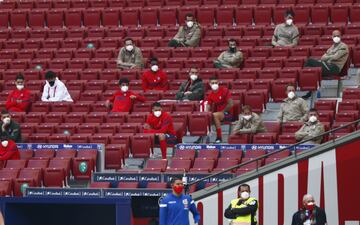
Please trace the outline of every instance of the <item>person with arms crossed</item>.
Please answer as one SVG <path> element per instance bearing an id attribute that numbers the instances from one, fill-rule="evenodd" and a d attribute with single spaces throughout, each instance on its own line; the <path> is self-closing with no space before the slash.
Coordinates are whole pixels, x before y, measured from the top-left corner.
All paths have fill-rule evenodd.
<path id="1" fill-rule="evenodd" d="M 111 112 L 130 112 L 132 108 L 135 101 L 145 102 L 145 97 L 142 96 L 129 91 L 129 81 L 127 78 L 123 78 L 119 80 L 119 82 L 120 90 L 118 91 L 104 103 L 107 108 L 112 108 Z"/>
<path id="2" fill-rule="evenodd" d="M 176 94 L 176 100 L 189 100 L 194 101 L 199 100 L 197 101 L 203 100 L 204 96 L 205 89 L 204 84 L 201 78 L 199 78 L 198 71 L 199 70 L 195 68 L 191 68 L 189 72 L 189 79 L 183 82 L 180 87 L 178 92 Z"/>
<path id="3" fill-rule="evenodd" d="M 317 109 L 313 108 L 309 110 L 308 115 L 308 121 L 304 123 L 304 125 L 295 133 L 295 137 L 297 141 L 300 141 L 312 138 L 317 136 L 325 132 L 324 126 L 318 119 L 318 114 Z M 315 139 L 308 141 L 303 144 L 320 144 L 323 138 L 322 136 Z"/>
<path id="4" fill-rule="evenodd" d="M 255 198 L 251 197 L 250 196 L 251 191 L 250 190 L 250 186 L 247 184 L 243 184 L 239 186 L 238 191 L 238 198 L 232 200 L 230 204 L 226 210 L 225 211 L 224 216 L 229 219 L 231 219 L 231 225 L 257 225 L 256 213 L 258 208 L 258 202 Z"/>
<path id="5" fill-rule="evenodd" d="M 11 112 L 27 112 L 29 109 L 31 102 L 31 95 L 30 90 L 29 90 L 24 87 L 25 83 L 25 80 L 23 74 L 18 74 L 16 77 L 15 81 L 16 89 L 11 92 L 8 97 L 6 103 L 6 109 Z"/>
<path id="6" fill-rule="evenodd" d="M 191 196 L 187 195 L 183 193 L 184 189 L 184 184 L 181 178 L 176 177 L 171 179 L 172 193 L 168 194 L 160 200 L 159 205 L 160 211 L 159 215 L 159 219 L 160 225 L 190 225 L 189 218 L 189 210 L 193 215 L 195 224 L 198 224 L 200 221 L 200 215 L 196 207 L 194 200 L 192 200 Z"/>
<path id="7" fill-rule="evenodd" d="M 10 115 L 8 111 L 4 110 L 2 110 L 1 115 L 1 120 L 0 125 L 1 129 L 0 136 L 5 137 L 6 137 L 10 140 L 12 140 L 17 143 L 21 143 L 22 140 L 21 135 L 21 129 L 19 124 L 12 120 Z"/>

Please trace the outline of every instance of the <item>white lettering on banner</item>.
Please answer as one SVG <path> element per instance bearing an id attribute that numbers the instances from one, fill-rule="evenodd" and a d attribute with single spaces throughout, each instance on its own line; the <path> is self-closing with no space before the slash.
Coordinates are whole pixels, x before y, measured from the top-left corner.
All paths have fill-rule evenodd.
<path id="1" fill-rule="evenodd" d="M 298 196 L 294 193 L 298 193 L 298 168 L 297 164 L 295 164 L 279 170 L 275 172 L 264 176 L 264 203 L 263 201 L 264 209 L 264 221 L 267 221 L 268 224 L 279 224 L 279 221 L 284 221 L 284 224 L 291 224 L 292 218 L 293 213 L 298 210 Z M 279 181 L 278 176 L 281 175 L 284 177 L 284 193 L 280 193 L 282 195 L 285 197 L 280 198 L 279 193 Z M 284 214 L 280 213 L 285 218 L 279 218 L 273 215 L 279 215 L 279 199 L 280 199 L 284 199 Z"/>
<path id="2" fill-rule="evenodd" d="M 337 177 L 336 166 L 336 153 L 335 149 L 309 159 L 308 189 L 308 193 L 313 195 L 318 205 L 320 204 L 321 188 L 321 176 L 322 164 L 323 168 L 324 178 L 323 176 L 324 183 L 324 187 L 325 205 L 325 209 L 327 216 L 328 225 L 339 225 L 338 204 Z"/>
<path id="3" fill-rule="evenodd" d="M 360 225 L 360 221 L 345 221 L 345 225 Z"/>

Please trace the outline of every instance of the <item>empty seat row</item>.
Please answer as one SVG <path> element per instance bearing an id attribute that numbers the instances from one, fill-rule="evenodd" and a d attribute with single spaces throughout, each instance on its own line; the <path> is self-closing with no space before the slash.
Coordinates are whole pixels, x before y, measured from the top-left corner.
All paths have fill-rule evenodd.
<path id="1" fill-rule="evenodd" d="M 182 24 L 185 20 L 186 13 L 193 13 L 197 18 L 200 24 L 211 25 L 215 23 L 220 25 L 245 24 L 264 24 L 279 23 L 283 21 L 283 15 L 288 6 L 278 7 L 274 7 L 270 5 L 251 6 L 247 5 L 237 6 L 225 6 L 220 7 L 214 6 L 205 6 L 199 7 L 193 6 L 175 7 L 177 6 L 159 8 L 155 7 L 133 8 L 116 8 L 100 9 L 96 8 L 84 9 L 59 9 L 47 10 L 41 9 L 31 10 L 27 9 L 5 10 L 0 11 L 1 22 L 0 27 L 27 27 L 60 27 L 65 26 L 70 27 L 93 26 L 119 26 L 120 24 L 124 26 L 134 26 L 141 25 L 145 26 L 166 25 L 175 25 L 178 23 Z M 325 6 L 327 5 L 304 6 L 294 6 L 295 16 L 295 21 L 299 24 L 308 24 L 311 17 L 311 23 L 316 24 L 340 23 L 345 24 L 349 22 L 354 23 L 359 23 L 360 19 L 358 15 L 360 8 L 358 5 L 351 6 L 345 5 Z"/>

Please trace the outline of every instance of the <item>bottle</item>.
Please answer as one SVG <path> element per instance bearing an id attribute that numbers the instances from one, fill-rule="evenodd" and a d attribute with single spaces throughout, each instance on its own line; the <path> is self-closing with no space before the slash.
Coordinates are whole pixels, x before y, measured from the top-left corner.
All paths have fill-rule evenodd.
<path id="1" fill-rule="evenodd" d="M 186 172 L 185 169 L 183 175 L 182 180 L 185 186 L 186 184 L 187 186 L 187 179 Z"/>

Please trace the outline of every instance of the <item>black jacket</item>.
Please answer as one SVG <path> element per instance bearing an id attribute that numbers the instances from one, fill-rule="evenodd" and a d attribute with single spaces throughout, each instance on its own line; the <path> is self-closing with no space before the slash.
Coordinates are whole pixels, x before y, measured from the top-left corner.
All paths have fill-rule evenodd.
<path id="1" fill-rule="evenodd" d="M 176 95 L 176 100 L 203 100 L 204 98 L 204 96 L 205 90 L 203 81 L 200 79 L 196 79 L 190 86 L 190 80 L 188 80 L 182 83 Z M 185 90 L 188 85 L 189 87 L 187 91 L 190 91 L 193 92 L 189 95 L 184 95 L 184 94 L 186 91 L 187 90 Z"/>
<path id="2" fill-rule="evenodd" d="M 315 225 L 324 225 L 327 223 L 326 214 L 324 210 L 316 206 L 315 207 L 313 211 L 313 212 L 315 220 Z M 303 223 L 307 220 L 306 215 L 306 211 L 302 209 L 301 209 L 293 215 L 292 221 L 292 225 L 303 225 Z"/>
<path id="3" fill-rule="evenodd" d="M 9 125 L 5 128 L 5 131 L 2 130 L 2 128 L 3 122 L 0 122 L 0 136 L 5 136 L 12 140 L 16 143 L 21 143 L 22 139 L 21 136 L 21 132 L 20 125 L 12 120 L 11 120 Z"/>

